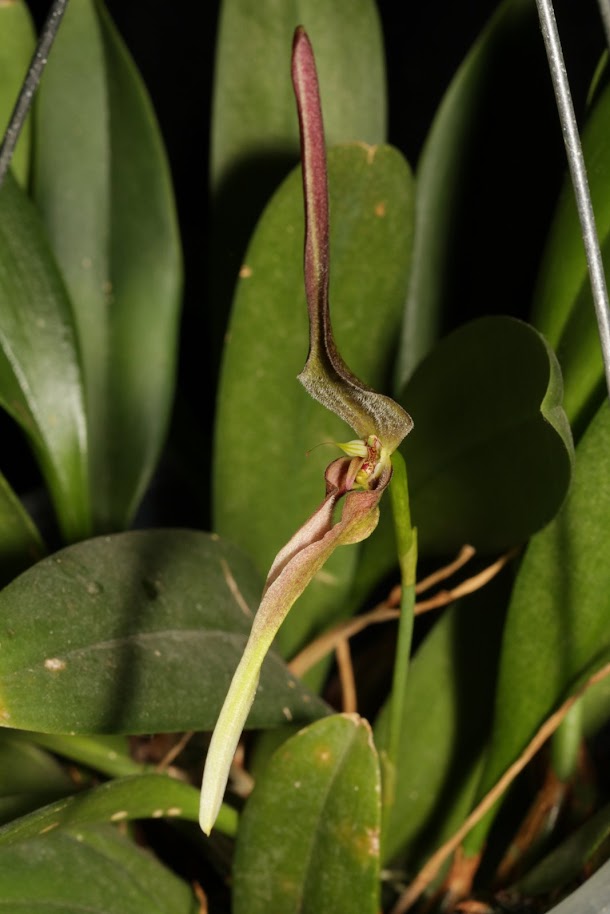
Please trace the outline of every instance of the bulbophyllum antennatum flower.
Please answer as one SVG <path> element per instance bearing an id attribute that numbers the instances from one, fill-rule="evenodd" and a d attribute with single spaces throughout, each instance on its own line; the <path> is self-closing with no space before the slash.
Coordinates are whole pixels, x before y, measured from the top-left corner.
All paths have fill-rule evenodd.
<path id="1" fill-rule="evenodd" d="M 410 417 L 396 402 L 366 386 L 349 370 L 337 350 L 333 339 L 328 300 L 329 274 L 329 208 L 324 133 L 315 62 L 311 44 L 302 26 L 295 31 L 292 56 L 292 77 L 299 116 L 305 211 L 305 245 L 304 268 L 310 330 L 310 346 L 307 360 L 299 379 L 309 394 L 349 424 L 359 438 L 340 446 L 348 456 L 333 461 L 325 471 L 326 495 L 323 502 L 276 556 L 268 575 L 249 639 L 232 681 L 214 731 L 205 764 L 200 805 L 200 826 L 207 835 L 211 832 L 224 796 L 230 766 L 257 688 L 262 663 L 279 628 L 295 601 L 338 546 L 356 543 L 368 537 L 376 527 L 379 514 L 378 503 L 392 476 L 391 455 L 414 425 Z M 333 510 L 341 498 L 345 499 L 340 519 L 333 523 Z"/>

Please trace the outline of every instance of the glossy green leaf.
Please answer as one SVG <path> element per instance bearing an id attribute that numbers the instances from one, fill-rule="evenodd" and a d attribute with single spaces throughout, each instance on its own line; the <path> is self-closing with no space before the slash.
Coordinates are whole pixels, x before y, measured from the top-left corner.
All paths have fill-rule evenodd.
<path id="1" fill-rule="evenodd" d="M 39 837 L 0 849 L 0 897 L 6 910 L 26 911 L 30 914 L 80 914 L 84 911 L 101 914 L 196 914 L 200 909 L 189 887 L 163 866 L 148 852 L 137 847 L 113 828 L 76 827 Z"/>
<path id="2" fill-rule="evenodd" d="M 250 609 L 258 604 L 258 581 L 248 560 L 232 546 L 212 536 L 191 531 L 161 530 L 126 533 L 87 541 L 64 549 L 28 570 L 0 593 L 0 716 L 4 725 L 25 729 L 69 733 L 112 732 L 143 733 L 212 728 L 243 649 L 251 622 Z M 274 654 L 263 667 L 258 695 L 248 724 L 252 727 L 277 726 L 290 719 L 309 721 L 326 713 L 326 706 L 300 686 Z"/>
<path id="3" fill-rule="evenodd" d="M 31 18 L 25 0 L 13 0 L 0 4 L 0 138 L 3 136 L 35 48 L 35 34 Z M 27 185 L 30 165 L 31 133 L 31 118 L 28 118 L 24 125 L 11 162 L 13 173 L 21 185 Z"/>
<path id="4" fill-rule="evenodd" d="M 610 719 L 610 677 L 606 677 L 587 691 L 582 700 L 582 722 L 583 732 L 585 736 L 590 736 L 598 732 L 601 727 Z"/>
<path id="5" fill-rule="evenodd" d="M 583 679 L 602 664 L 610 651 L 610 568 L 606 559 L 607 544 L 606 539 L 610 515 L 610 411 L 604 403 L 577 449 L 574 479 L 566 503 L 553 522 L 531 541 L 516 580 L 506 624 L 490 750 L 480 789 L 480 795 L 490 788 L 525 747 L 543 722 Z"/>
<path id="6" fill-rule="evenodd" d="M 37 528 L 20 501 L 2 474 L 0 474 L 0 587 L 7 583 L 17 574 L 43 556 L 45 550 Z"/>
<path id="7" fill-rule="evenodd" d="M 251 553 L 261 574 L 265 575 L 276 553 L 311 514 L 324 495 L 324 468 L 339 453 L 323 446 L 307 456 L 308 450 L 321 443 L 354 437 L 348 427 L 309 397 L 295 378 L 305 363 L 309 338 L 303 279 L 303 211 L 301 177 L 299 169 L 291 174 L 273 199 L 260 222 L 248 252 L 238 289 L 224 358 L 215 445 L 215 520 L 217 529 Z M 412 214 L 410 173 L 399 153 L 388 147 L 373 149 L 355 145 L 330 150 L 328 162 L 331 206 L 330 309 L 338 349 L 355 374 L 376 389 L 383 390 L 396 337 L 408 273 Z M 315 631 L 341 613 L 358 552 L 352 547 L 338 551 L 304 594 L 279 633 L 282 650 L 290 654 Z"/>
<path id="8" fill-rule="evenodd" d="M 300 150 L 296 109 L 290 76 L 291 47 L 295 28 L 303 24 L 312 40 L 320 78 L 326 136 L 329 144 L 352 142 L 381 143 L 386 140 L 386 102 L 383 40 L 376 4 L 370 0 L 334 0 L 333 4 L 314 0 L 258 0 L 223 0 L 220 11 L 214 86 L 211 149 L 211 180 L 214 209 L 211 264 L 214 307 L 209 319 L 221 331 L 230 307 L 232 292 L 246 247 L 264 206 L 287 173 L 298 162 Z"/>
<path id="9" fill-rule="evenodd" d="M 514 225 L 522 220 L 524 209 L 528 214 L 528 230 L 540 221 L 540 230 L 546 230 L 543 206 L 533 211 L 522 176 L 531 170 L 531 145 L 522 143 L 522 129 L 535 144 L 542 161 L 545 149 L 557 141 L 555 134 L 543 132 L 549 114 L 556 116 L 548 102 L 552 103 L 540 41 L 535 5 L 527 0 L 505 0 L 498 8 L 457 71 L 437 111 L 417 167 L 414 259 L 396 368 L 396 388 L 399 392 L 421 359 L 431 349 L 445 321 L 474 303 L 474 314 L 490 310 L 490 297 L 496 309 L 509 312 L 523 295 L 521 273 L 523 265 L 532 270 L 522 245 L 516 263 Z M 536 204 L 544 199 L 543 188 L 545 177 L 536 171 Z"/>
<path id="10" fill-rule="evenodd" d="M 421 861 L 459 826 L 469 811 L 480 773 L 482 755 L 493 711 L 493 693 L 505 605 L 504 583 L 495 581 L 491 586 L 450 608 L 434 626 L 410 663 L 405 696 L 405 709 L 400 735 L 397 767 L 394 773 L 394 799 L 382 838 L 382 859 L 386 864 L 399 855 Z M 389 702 L 385 703 L 375 724 L 375 739 L 383 763 L 389 736 Z"/>
<path id="11" fill-rule="evenodd" d="M 604 396 L 603 369 L 597 325 L 592 300 L 581 231 L 570 176 L 566 175 L 549 236 L 540 272 L 533 310 L 533 320 L 557 351 L 564 375 L 566 412 L 581 433 L 594 410 Z M 582 143 L 597 231 L 606 268 L 610 264 L 610 83 L 606 76 L 604 85 L 595 98 L 582 133 Z"/>
<path id="12" fill-rule="evenodd" d="M 131 519 L 155 466 L 165 434 L 172 399 L 181 271 L 179 244 L 170 180 L 160 136 L 148 96 L 128 54 L 100 2 L 77 0 L 69 5 L 42 81 L 36 109 L 35 196 L 73 303 L 85 381 L 92 479 L 92 501 L 96 531 L 121 528 Z"/>
<path id="13" fill-rule="evenodd" d="M 59 797 L 71 793 L 75 788 L 67 773 L 53 756 L 12 732 L 4 729 L 0 734 L 0 822 L 7 822 Z"/>
<path id="14" fill-rule="evenodd" d="M 575 300 L 564 330 L 556 349 L 565 381 L 564 404 L 567 415 L 574 430 L 575 439 L 579 439 L 601 403 L 607 396 L 607 388 L 605 383 L 600 342 L 588 278 L 586 277 L 579 293 Z M 610 265 L 610 234 L 602 246 L 602 255 Z"/>
<path id="15" fill-rule="evenodd" d="M 56 829 L 100 823 L 115 823 L 138 819 L 180 818 L 192 821 L 197 821 L 199 801 L 199 791 L 191 785 L 162 774 L 151 773 L 117 779 L 56 801 L 0 828 L 0 847 L 21 842 Z"/>
<path id="16" fill-rule="evenodd" d="M 420 552 L 451 553 L 467 542 L 481 551 L 500 551 L 523 541 L 555 515 L 566 493 L 571 475 L 572 447 L 570 430 L 561 406 L 562 384 L 557 361 L 541 336 L 531 326 L 511 318 L 489 317 L 468 323 L 443 339 L 411 377 L 400 400 L 414 417 L 415 430 L 402 447 L 408 465 L 412 518 L 417 527 Z"/>
<path id="17" fill-rule="evenodd" d="M 234 914 L 280 911 L 285 914 L 307 911 L 330 914 L 341 911 L 357 911 L 361 914 L 378 914 L 380 788 L 378 762 L 368 723 L 355 715 L 336 715 L 310 726 L 283 744 L 274 755 L 266 771 L 259 779 L 242 815 L 238 836 L 233 876 L 234 896 Z"/>
<path id="18" fill-rule="evenodd" d="M 114 824 L 141 819 L 180 819 L 195 822 L 198 816 L 199 804 L 199 791 L 192 786 L 179 780 L 157 773 L 147 773 L 115 779 L 96 787 L 56 801 L 8 823 L 0 829 L 0 846 L 18 843 L 56 829 L 70 828 L 75 825 Z M 223 805 L 219 813 L 216 825 L 218 831 L 234 836 L 237 832 L 238 816 L 233 808 Z"/>
<path id="19" fill-rule="evenodd" d="M 14 735 L 26 739 L 59 755 L 112 777 L 123 777 L 144 773 L 149 766 L 136 761 L 129 752 L 129 737 L 121 735 L 67 735 L 47 734 L 29 731 L 12 731 Z"/>
<path id="20" fill-rule="evenodd" d="M 88 450 L 83 385 L 73 319 L 63 285 L 34 207 L 8 174 L 0 192 L 0 403 L 24 429 L 41 466 L 53 499 L 63 534 L 68 540 L 86 536 L 90 530 L 89 482 L 87 460 Z"/>
<path id="21" fill-rule="evenodd" d="M 298 160 L 300 147 L 296 112 L 290 79 L 290 64 L 293 35 L 298 24 L 305 27 L 313 44 L 320 81 L 327 142 L 333 144 L 355 141 L 378 144 L 386 138 L 385 74 L 381 28 L 375 4 L 369 0 L 340 0 L 331 4 L 313 0 L 302 0 L 289 4 L 279 0 L 222 0 L 217 46 L 211 162 L 212 186 L 218 191 L 242 169 L 251 169 L 265 159 L 284 158 L 294 163 Z"/>

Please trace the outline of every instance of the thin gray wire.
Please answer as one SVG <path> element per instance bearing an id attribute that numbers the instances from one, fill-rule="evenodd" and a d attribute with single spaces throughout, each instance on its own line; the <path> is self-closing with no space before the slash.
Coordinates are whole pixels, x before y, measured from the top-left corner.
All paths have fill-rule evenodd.
<path id="1" fill-rule="evenodd" d="M 603 265 L 581 146 L 552 0 L 536 0 L 560 119 L 582 232 L 601 344 L 607 387 L 610 396 L 610 309 Z"/>
<path id="2" fill-rule="evenodd" d="M 598 3 L 606 37 L 606 42 L 610 50 L 610 0 L 598 0 Z"/>
<path id="3" fill-rule="evenodd" d="M 48 58 L 49 53 L 58 31 L 68 0 L 54 0 L 41 32 L 38 43 L 13 111 L 0 148 L 0 186 L 3 181 L 7 171 L 17 142 Z"/>

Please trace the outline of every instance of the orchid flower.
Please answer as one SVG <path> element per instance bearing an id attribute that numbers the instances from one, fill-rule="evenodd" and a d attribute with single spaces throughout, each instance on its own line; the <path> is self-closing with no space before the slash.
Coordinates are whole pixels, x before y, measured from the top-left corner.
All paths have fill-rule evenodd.
<path id="1" fill-rule="evenodd" d="M 326 493 L 324 501 L 277 555 L 270 570 L 246 647 L 235 673 L 212 736 L 204 770 L 200 808 L 200 827 L 209 836 L 221 805 L 233 757 L 256 692 L 262 663 L 282 622 L 296 600 L 338 546 L 356 543 L 368 537 L 378 524 L 378 503 L 392 476 L 391 454 L 414 426 L 410 416 L 390 398 L 367 387 L 349 370 L 336 349 L 331 328 L 328 296 L 329 278 L 329 208 L 324 133 L 315 62 L 311 45 L 303 27 L 296 28 L 292 56 L 292 76 L 299 117 L 305 210 L 305 245 L 304 270 L 310 329 L 310 349 L 299 379 L 310 395 L 347 422 L 359 437 L 340 446 L 348 456 L 333 461 L 325 471 Z M 333 523 L 333 510 L 341 498 L 346 497 L 340 520 Z"/>

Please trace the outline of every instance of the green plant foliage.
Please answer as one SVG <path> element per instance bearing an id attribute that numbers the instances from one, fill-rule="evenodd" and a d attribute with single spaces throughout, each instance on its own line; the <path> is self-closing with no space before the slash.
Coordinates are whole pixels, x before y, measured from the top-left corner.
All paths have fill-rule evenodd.
<path id="1" fill-rule="evenodd" d="M 610 677 L 606 677 L 589 689 L 587 691 L 582 700 L 582 720 L 583 732 L 585 736 L 590 736 L 596 733 L 606 722 L 610 717 Z"/>
<path id="2" fill-rule="evenodd" d="M 524 146 L 516 141 L 515 118 L 523 130 L 527 123 L 542 148 L 545 136 L 539 136 L 539 123 L 548 106 L 540 104 L 540 90 L 525 62 L 542 64 L 535 5 L 527 0 L 504 0 L 457 70 L 436 113 L 417 167 L 416 196 L 416 224 L 413 265 L 396 368 L 396 393 L 400 390 L 423 356 L 432 348 L 447 317 L 453 323 L 452 312 L 464 301 L 483 295 L 488 302 L 487 276 L 492 277 L 495 306 L 508 311 L 511 284 L 519 275 L 513 268 L 514 244 L 499 240 L 521 216 L 521 209 L 528 205 L 517 177 Z M 472 271 L 468 265 L 474 256 L 479 268 Z M 489 183 L 492 193 L 481 192 Z M 518 55 L 520 68 L 513 66 Z M 504 181 L 496 180 L 500 170 Z M 502 211 L 502 220 L 494 218 Z"/>
<path id="3" fill-rule="evenodd" d="M 0 587 L 44 555 L 44 546 L 35 525 L 25 510 L 22 504 L 4 477 L 0 473 Z"/>
<path id="4" fill-rule="evenodd" d="M 378 889 L 379 865 L 380 791 L 378 762 L 368 723 L 355 715 L 339 715 L 317 722 L 290 739 L 277 750 L 255 789 L 242 815 L 234 868 L 234 913 L 240 914 L 276 911 L 283 913 L 307 911 L 329 914 L 340 911 L 357 911 L 363 914 L 377 914 L 379 907 Z"/>
<path id="5" fill-rule="evenodd" d="M 0 4 L 0 137 L 3 135 L 16 101 L 35 46 L 35 36 L 31 18 L 26 3 L 22 0 L 13 0 L 13 2 Z M 15 177 L 22 186 L 27 184 L 30 166 L 31 132 L 31 119 L 28 118 L 23 128 L 12 159 L 11 166 Z"/>
<path id="6" fill-rule="evenodd" d="M 116 823 L 136 819 L 155 818 L 178 818 L 196 821 L 198 816 L 199 792 L 193 786 L 161 774 L 142 774 L 135 776 L 117 779 L 52 803 L 0 829 L 0 847 L 21 842 L 51 830 L 100 823 Z"/>
<path id="7" fill-rule="evenodd" d="M 601 353 L 580 226 L 571 181 L 567 174 L 558 202 L 540 272 L 533 310 L 533 320 L 556 349 L 564 377 L 566 413 L 580 435 L 605 394 Z M 581 139 L 597 229 L 606 269 L 610 263 L 610 197 L 607 190 L 610 179 L 610 85 L 606 72 L 588 115 Z"/>
<path id="8" fill-rule="evenodd" d="M 610 653 L 610 418 L 581 243 L 534 2 L 501 0 L 457 71 L 427 69 L 440 48 L 459 59 L 479 12 L 435 8 L 425 51 L 402 53 L 405 20 L 416 35 L 420 20 L 373 0 L 216 0 L 163 24 L 110 1 L 146 68 L 161 60 L 151 83 L 174 158 L 189 268 L 176 421 L 164 446 L 174 397 L 182 265 L 170 175 L 151 100 L 101 0 L 70 0 L 0 200 L 0 798 L 0 911 L 42 914 L 380 914 L 400 910 L 420 890 L 430 914 L 483 898 L 491 907 L 546 908 L 609 855 L 609 821 L 600 730 L 610 720 L 610 677 L 596 683 L 573 706 L 544 756 L 559 779 L 574 779 L 576 802 L 590 786 L 576 766 L 585 738 L 595 782 L 594 812 L 565 843 L 562 823 L 544 845 L 527 845 L 516 884 L 507 889 L 496 864 L 513 852 L 522 809 L 534 800 L 536 758 L 519 777 L 510 809 L 495 807 L 463 838 L 464 821 L 524 751 L 549 717 L 606 666 Z M 582 112 L 596 51 L 580 59 L 576 100 L 603 255 L 610 266 L 610 70 L 602 60 Z M 35 42 L 27 0 L 0 0 L 0 124 L 6 123 Z M 412 156 L 422 149 L 415 180 L 401 151 L 386 143 L 385 39 L 388 43 L 390 87 L 392 140 Z M 480 590 L 416 619 L 416 592 L 446 602 L 480 584 Z M 486 565 L 514 546 L 523 550 L 500 575 L 484 584 Z M 137 511 L 147 493 L 160 529 L 123 532 L 150 514 Z M 211 101 L 209 184 L 200 115 Z M 463 841 L 451 869 L 437 863 L 457 830 Z M 325 150 L 313 54 L 317 63 L 326 133 L 330 206 L 327 211 Z M 478 554 L 464 567 L 446 563 L 467 542 Z M 43 486 L 19 447 L 23 431 L 41 471 Z M 284 661 L 309 648 L 293 669 L 309 669 L 301 683 Z M 213 534 L 174 527 L 206 526 L 210 495 Z M 470 887 L 463 861 L 480 867 Z M 426 107 L 448 85 L 437 112 Z"/>
<path id="9" fill-rule="evenodd" d="M 606 402 L 577 447 L 575 473 L 570 493 L 561 511 L 547 528 L 532 539 L 520 569 L 511 598 L 505 629 L 494 720 L 488 757 L 479 791 L 482 796 L 517 757 L 544 721 L 562 700 L 568 696 L 587 674 L 593 673 L 606 660 L 610 644 L 610 569 L 606 560 L 605 532 L 610 514 L 610 477 L 608 473 L 608 455 L 610 451 L 610 413 Z M 481 841 L 479 830 L 472 838 L 473 844 Z"/>
<path id="10" fill-rule="evenodd" d="M 297 163 L 300 149 L 296 112 L 290 79 L 290 56 L 294 29 L 304 24 L 315 48 L 317 67 L 320 79 L 327 141 L 331 145 L 353 141 L 379 143 L 385 140 L 385 74 L 381 30 L 375 4 L 367 0 L 343 0 L 330 4 L 314 0 L 301 0 L 288 4 L 280 0 L 223 0 L 217 46 L 211 162 L 212 185 L 218 193 L 226 182 L 234 180 L 239 169 L 251 168 L 266 159 Z"/>
<path id="11" fill-rule="evenodd" d="M 143 773 L 147 767 L 133 759 L 129 751 L 129 738 L 122 735 L 68 735 L 46 734 L 29 731 L 12 731 L 15 737 L 28 740 L 58 755 L 113 777 L 120 777 Z"/>
<path id="12" fill-rule="evenodd" d="M 504 549 L 524 540 L 549 519 L 559 507 L 570 479 L 571 437 L 561 410 L 561 379 L 554 356 L 532 327 L 508 318 L 493 318 L 471 323 L 443 340 L 423 361 L 400 399 L 415 418 L 415 429 L 403 448 L 408 467 L 412 509 L 418 530 L 419 552 L 440 555 L 457 551 L 466 541 L 484 552 Z M 382 502 L 380 522 L 374 536 L 363 544 L 353 584 L 352 602 L 359 603 L 394 566 L 396 551 L 390 514 Z"/>
<path id="13" fill-rule="evenodd" d="M 88 0 L 76 0 L 69 5 L 42 81 L 36 108 L 35 197 L 72 301 L 84 373 L 92 477 L 95 481 L 91 491 L 95 531 L 123 528 L 131 519 L 153 472 L 165 434 L 174 386 L 175 345 L 181 277 L 180 253 L 170 180 L 161 140 L 149 99 L 128 54 L 101 4 Z"/>
<path id="14" fill-rule="evenodd" d="M 88 447 L 83 385 L 73 318 L 63 285 L 35 209 L 9 174 L 0 191 L 0 403 L 24 429 L 39 461 L 54 502 L 63 535 L 68 540 L 86 536 L 91 528 L 89 496 Z"/>
<path id="15" fill-rule="evenodd" d="M 420 552 L 445 554 L 456 551 L 465 542 L 484 552 L 500 551 L 523 541 L 552 518 L 564 499 L 571 475 L 572 445 L 570 430 L 561 406 L 561 376 L 555 357 L 543 339 L 532 327 L 511 318 L 489 317 L 468 323 L 445 338 L 419 367 L 406 386 L 401 401 L 413 415 L 416 429 L 402 447 L 408 466 L 413 521 L 417 527 Z"/>
<path id="16" fill-rule="evenodd" d="M 2 776 L 0 783 L 0 823 L 8 822 L 58 797 L 72 792 L 74 786 L 66 771 L 51 754 L 20 738 L 11 731 L 5 730 L 0 733 L 0 769 Z"/>
<path id="17" fill-rule="evenodd" d="M 25 910 L 39 914 L 80 914 L 84 911 L 98 911 L 106 914 L 197 914 L 199 907 L 189 887 L 156 861 L 152 855 L 136 847 L 133 842 L 112 828 L 75 827 L 0 848 L 0 896 L 6 910 Z"/>
<path id="18" fill-rule="evenodd" d="M 215 526 L 253 556 L 260 573 L 265 574 L 278 550 L 302 524 L 323 496 L 323 471 L 334 455 L 322 447 L 306 457 L 308 450 L 321 443 L 353 437 L 346 426 L 306 395 L 296 378 L 307 357 L 307 313 L 303 283 L 303 211 L 301 177 L 299 169 L 291 174 L 268 206 L 250 245 L 238 289 L 224 357 L 215 444 Z M 354 373 L 376 389 L 383 388 L 406 290 L 412 223 L 411 182 L 408 167 L 397 152 L 388 147 L 370 148 L 354 144 L 329 151 L 329 176 L 331 207 L 331 260 L 330 305 L 337 346 Z M 279 634 L 282 651 L 292 654 L 311 634 L 340 614 L 356 560 L 356 548 L 337 552 L 305 593 Z M 236 486 L 234 479 L 249 481 Z"/>
<path id="19" fill-rule="evenodd" d="M 451 834 L 467 814 L 475 791 L 493 707 L 493 691 L 504 616 L 505 586 L 500 583 L 455 605 L 440 618 L 418 650 L 409 667 L 405 697 L 405 706 L 394 778 L 395 788 L 391 812 L 382 834 L 382 861 L 386 864 L 398 856 L 421 860 Z M 375 724 L 375 739 L 382 761 L 388 746 L 390 700 L 383 707 Z"/>
<path id="20" fill-rule="evenodd" d="M 381 28 L 375 3 L 370 0 L 336 0 L 332 4 L 313 0 L 258 0 L 222 0 L 217 40 L 211 137 L 211 181 L 214 209 L 212 276 L 214 311 L 211 320 L 223 327 L 243 254 L 264 206 L 283 178 L 299 159 L 299 138 L 296 112 L 290 80 L 290 53 L 295 27 L 304 24 L 313 42 L 321 84 L 326 135 L 329 145 L 349 142 L 384 143 L 386 136 L 385 67 Z"/>
<path id="21" fill-rule="evenodd" d="M 1 642 L 0 683 L 2 723 L 12 727 L 53 732 L 140 733 L 212 728 L 252 623 L 248 608 L 257 606 L 259 584 L 249 562 L 239 552 L 216 537 L 189 531 L 162 530 L 128 533 L 95 539 L 69 547 L 35 565 L 0 593 Z M 250 727 L 275 726 L 292 719 L 308 721 L 326 713 L 326 706 L 299 685 L 276 656 L 271 656 L 262 671 L 260 688 L 250 719 Z"/>
<path id="22" fill-rule="evenodd" d="M 408 468 L 412 516 L 418 531 L 419 554 L 444 555 L 454 553 L 465 543 L 473 544 L 480 552 L 497 552 L 523 542 L 554 515 L 565 496 L 571 475 L 572 447 L 570 431 L 561 407 L 561 377 L 555 356 L 534 328 L 506 316 L 473 320 L 442 340 L 414 372 L 400 399 L 413 416 L 416 428 L 401 448 Z M 353 602 L 361 600 L 394 567 L 396 551 L 390 515 L 382 503 L 380 522 L 373 538 L 363 544 L 353 587 Z"/>

